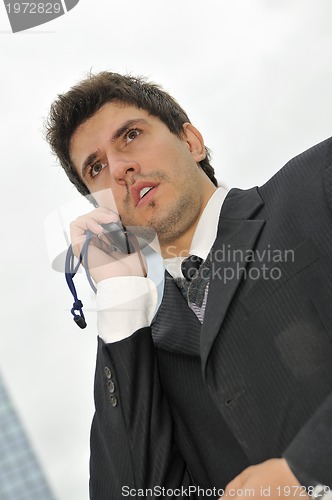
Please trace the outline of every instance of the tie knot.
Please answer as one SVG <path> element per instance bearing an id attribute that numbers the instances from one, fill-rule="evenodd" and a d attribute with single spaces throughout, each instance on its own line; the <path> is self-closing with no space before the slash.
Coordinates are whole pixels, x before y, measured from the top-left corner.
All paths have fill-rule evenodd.
<path id="1" fill-rule="evenodd" d="M 181 265 L 181 270 L 183 275 L 186 280 L 191 281 L 196 274 L 201 265 L 203 261 L 203 259 L 198 256 L 194 255 L 190 255 L 190 256 L 184 259 Z"/>

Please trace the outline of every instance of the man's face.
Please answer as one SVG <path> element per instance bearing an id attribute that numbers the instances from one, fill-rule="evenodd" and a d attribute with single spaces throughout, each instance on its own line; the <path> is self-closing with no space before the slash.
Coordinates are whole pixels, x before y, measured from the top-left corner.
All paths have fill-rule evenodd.
<path id="1" fill-rule="evenodd" d="M 194 231 L 199 217 L 215 188 L 198 164 L 205 156 L 204 145 L 200 134 L 191 124 L 184 124 L 182 138 L 173 135 L 164 123 L 144 110 L 119 103 L 112 102 L 106 104 L 89 119 L 78 127 L 71 139 L 70 150 L 72 160 L 79 175 L 100 206 L 106 207 L 118 212 L 125 226 L 141 226 L 155 228 L 161 245 L 170 244 L 186 233 Z"/>

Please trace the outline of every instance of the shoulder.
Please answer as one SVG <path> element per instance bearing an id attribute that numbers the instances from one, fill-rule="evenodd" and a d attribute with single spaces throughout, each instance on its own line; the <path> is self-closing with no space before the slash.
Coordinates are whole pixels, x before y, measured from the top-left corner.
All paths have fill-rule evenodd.
<path id="1" fill-rule="evenodd" d="M 308 196 L 312 198 L 313 194 L 320 195 L 328 198 L 328 202 L 332 207 L 332 137 L 310 148 L 288 161 L 272 178 L 259 188 L 259 192 L 263 198 L 277 196 L 279 197 L 283 195 L 302 199 Z"/>
<path id="2" fill-rule="evenodd" d="M 313 175 L 322 172 L 327 168 L 332 168 L 332 137 L 331 137 L 311 147 L 305 151 L 295 156 L 282 167 L 266 184 L 268 184 L 275 180 L 279 180 L 284 177 L 289 178 L 300 175 L 303 179 L 304 174 Z"/>

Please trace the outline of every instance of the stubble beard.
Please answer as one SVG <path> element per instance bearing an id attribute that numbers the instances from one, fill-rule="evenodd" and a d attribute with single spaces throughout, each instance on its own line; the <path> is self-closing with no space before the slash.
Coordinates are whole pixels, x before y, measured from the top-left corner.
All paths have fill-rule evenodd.
<path id="1" fill-rule="evenodd" d="M 201 198 L 198 189 L 192 186 L 189 189 L 187 185 L 172 206 L 167 207 L 166 209 L 159 206 L 158 202 L 152 200 L 147 207 L 151 212 L 151 215 L 142 226 L 141 221 L 136 220 L 135 216 L 130 216 L 130 203 L 129 192 L 123 204 L 128 208 L 127 216 L 123 215 L 122 222 L 126 227 L 131 226 L 137 228 L 135 232 L 140 233 L 140 236 L 144 238 L 144 231 L 146 231 L 146 240 L 151 239 L 151 231 L 156 232 L 160 246 L 170 245 L 182 236 L 186 231 L 192 227 L 199 217 L 201 206 Z M 155 176 L 157 180 L 169 180 L 166 175 L 158 172 Z"/>
<path id="2" fill-rule="evenodd" d="M 166 213 L 160 213 L 158 205 L 155 201 L 151 201 L 148 206 L 152 212 L 151 216 L 144 225 L 140 225 L 133 217 L 123 217 L 122 222 L 131 232 L 149 242 L 154 238 L 151 236 L 157 234 L 160 246 L 170 245 L 182 236 L 196 222 L 200 212 L 200 208 L 197 197 L 187 196 L 182 196 L 173 206 L 168 209 Z"/>
<path id="3" fill-rule="evenodd" d="M 188 231 L 198 219 L 200 211 L 200 208 L 197 197 L 193 197 L 188 194 L 184 194 L 179 200 L 164 213 L 158 214 L 158 206 L 153 200 L 150 205 L 151 210 L 156 210 L 156 212 L 149 221 L 149 227 L 153 229 L 157 234 L 160 246 L 164 247 L 171 245 Z"/>

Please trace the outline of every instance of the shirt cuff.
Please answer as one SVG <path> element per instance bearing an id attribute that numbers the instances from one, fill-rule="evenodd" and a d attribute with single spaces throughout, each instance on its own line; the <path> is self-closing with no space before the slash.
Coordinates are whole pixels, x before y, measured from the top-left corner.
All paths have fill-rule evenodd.
<path id="1" fill-rule="evenodd" d="M 110 343 L 122 340 L 128 337 L 137 330 L 150 325 L 154 316 L 158 298 L 156 284 L 148 278 L 132 276 L 125 276 L 123 277 L 115 277 L 100 281 L 97 285 L 97 294 L 96 298 L 97 306 L 97 318 L 98 332 L 101 339 L 106 343 Z"/>

